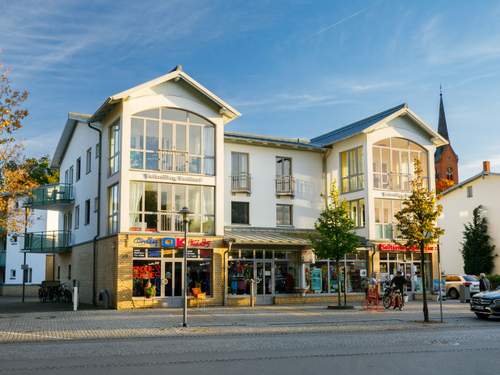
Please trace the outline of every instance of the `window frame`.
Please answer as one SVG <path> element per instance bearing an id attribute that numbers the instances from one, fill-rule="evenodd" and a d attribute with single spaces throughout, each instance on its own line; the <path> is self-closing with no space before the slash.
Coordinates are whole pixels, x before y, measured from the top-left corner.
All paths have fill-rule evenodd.
<path id="1" fill-rule="evenodd" d="M 473 187 L 474 186 L 470 185 L 468 187 L 467 185 L 466 192 L 467 198 L 473 198 Z"/>
<path id="2" fill-rule="evenodd" d="M 294 222 L 293 217 L 293 205 L 291 204 L 283 204 L 280 203 L 276 204 L 276 226 L 283 227 L 292 227 Z M 280 219 L 279 208 L 287 208 L 288 210 L 289 222 L 287 223 L 279 223 Z M 281 215 L 281 219 L 282 218 L 286 217 L 283 215 Z"/>
<path id="3" fill-rule="evenodd" d="M 75 207 L 74 220 L 74 228 L 75 230 L 79 229 L 80 215 L 80 205 L 76 205 Z"/>
<path id="4" fill-rule="evenodd" d="M 81 157 L 78 157 L 76 160 L 76 169 L 75 182 L 78 182 L 81 178 Z"/>
<path id="5" fill-rule="evenodd" d="M 90 199 L 86 199 L 88 200 L 85 200 L 85 204 L 84 209 L 85 209 L 84 216 L 84 225 L 89 225 L 90 223 L 91 210 L 90 203 L 91 203 Z"/>
<path id="6" fill-rule="evenodd" d="M 87 149 L 86 154 L 86 174 L 87 174 L 91 173 L 91 169 L 92 157 L 91 152 L 92 154 L 92 147 L 91 147 Z"/>
<path id="7" fill-rule="evenodd" d="M 108 189 L 108 201 L 107 224 L 107 231 L 109 235 L 118 233 L 119 229 L 119 215 L 120 211 L 119 196 L 119 182 L 109 186 Z"/>
<path id="8" fill-rule="evenodd" d="M 250 225 L 250 202 L 244 201 L 231 201 L 231 224 L 234 225 Z M 246 208 L 246 222 L 235 222 L 234 220 L 234 216 L 236 215 L 233 215 L 234 205 L 238 205 L 245 206 Z"/>
<path id="9" fill-rule="evenodd" d="M 362 144 L 339 153 L 339 160 L 340 188 L 341 194 L 344 194 L 364 190 L 365 184 L 364 146 Z M 344 156 L 346 156 L 346 163 L 345 167 L 347 170 L 344 176 Z M 350 162 L 352 157 L 354 157 L 354 162 Z M 354 187 L 353 181 L 356 181 L 356 187 Z"/>
<path id="10" fill-rule="evenodd" d="M 347 201 L 347 203 L 349 211 L 349 215 L 351 219 L 354 223 L 355 224 L 355 228 L 364 228 L 366 225 L 366 206 L 365 199 L 363 198 L 358 198 L 360 199 L 356 199 Z M 352 210 L 353 207 L 356 207 L 356 218 L 353 218 L 352 216 L 353 211 Z"/>
<path id="11" fill-rule="evenodd" d="M 121 149 L 120 138 L 121 133 L 120 130 L 120 117 L 110 125 L 108 132 L 108 178 L 114 175 L 120 171 L 120 153 Z"/>

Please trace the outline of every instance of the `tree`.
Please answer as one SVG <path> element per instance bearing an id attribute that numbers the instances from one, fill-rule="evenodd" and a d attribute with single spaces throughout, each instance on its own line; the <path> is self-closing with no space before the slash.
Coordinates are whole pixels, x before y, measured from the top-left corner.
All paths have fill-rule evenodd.
<path id="1" fill-rule="evenodd" d="M 346 254 L 353 252 L 359 244 L 359 240 L 353 231 L 355 225 L 350 217 L 346 200 L 340 200 L 338 191 L 335 182 L 332 183 L 327 206 L 321 213 L 315 224 L 316 234 L 311 237 L 312 246 L 316 255 L 321 258 L 328 259 L 335 259 L 337 275 L 340 275 L 340 262 Z M 338 306 L 341 306 L 341 300 L 340 281 L 337 289 L 338 299 Z"/>
<path id="2" fill-rule="evenodd" d="M 464 225 L 465 228 L 463 234 L 464 240 L 461 250 L 464 262 L 464 272 L 467 274 L 472 274 L 477 275 L 483 272 L 487 274 L 493 270 L 494 264 L 494 252 L 495 246 L 490 243 L 491 238 L 488 233 L 488 223 L 487 219 L 483 214 L 483 207 L 480 205 L 473 210 L 473 218 L 471 222 Z"/>
<path id="3" fill-rule="evenodd" d="M 18 169 L 20 168 L 26 170 L 27 173 L 31 181 L 37 186 L 58 183 L 59 179 L 59 170 L 50 168 L 50 161 L 48 155 L 37 158 L 30 158 L 22 160 L 20 164 L 15 161 L 10 161 L 7 168 L 11 170 Z"/>
<path id="4" fill-rule="evenodd" d="M 448 189 L 454 185 L 454 181 L 446 178 L 442 179 L 438 179 L 436 182 L 436 192 L 439 194 Z"/>
<path id="5" fill-rule="evenodd" d="M 23 214 L 15 207 L 16 197 L 28 194 L 34 185 L 27 172 L 22 166 L 14 169 L 8 167 L 14 163 L 21 165 L 22 161 L 22 146 L 15 141 L 14 132 L 22 127 L 22 122 L 28 115 L 28 111 L 22 107 L 28 96 L 28 92 L 13 89 L 9 80 L 7 71 L 0 64 L 0 227 L 5 230 L 10 231 L 18 231 L 23 222 Z"/>
<path id="6" fill-rule="evenodd" d="M 428 189 L 426 181 L 423 177 L 423 172 L 419 160 L 415 158 L 414 165 L 414 177 L 411 183 L 411 195 L 403 201 L 401 211 L 395 214 L 397 222 L 397 231 L 400 243 L 409 249 L 416 248 L 420 250 L 421 271 L 423 300 L 423 307 L 424 321 L 429 323 L 429 318 L 426 291 L 426 276 L 424 264 L 424 251 L 426 246 L 430 244 L 435 243 L 444 232 L 441 228 L 437 227 L 436 222 L 442 211 L 442 206 L 436 203 L 436 197 L 434 193 Z"/>

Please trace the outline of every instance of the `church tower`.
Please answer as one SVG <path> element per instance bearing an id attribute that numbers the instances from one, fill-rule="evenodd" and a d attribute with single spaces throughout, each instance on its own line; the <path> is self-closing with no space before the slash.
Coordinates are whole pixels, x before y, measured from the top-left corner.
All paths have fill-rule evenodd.
<path id="1" fill-rule="evenodd" d="M 448 144 L 437 148 L 435 154 L 435 168 L 436 188 L 438 192 L 445 190 L 452 185 L 457 184 L 459 180 L 458 173 L 458 157 L 451 146 L 445 114 L 442 93 L 440 90 L 439 118 L 438 127 L 438 133 L 446 139 L 450 143 Z"/>

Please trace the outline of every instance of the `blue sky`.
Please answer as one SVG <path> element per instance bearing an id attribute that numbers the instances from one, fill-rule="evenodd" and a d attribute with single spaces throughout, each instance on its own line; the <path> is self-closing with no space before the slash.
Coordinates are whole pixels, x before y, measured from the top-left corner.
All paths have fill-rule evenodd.
<path id="1" fill-rule="evenodd" d="M 408 102 L 411 108 L 432 126 L 437 127 L 439 87 L 442 83 L 450 136 L 461 163 L 460 177 L 464 178 L 480 171 L 482 160 L 491 160 L 495 171 L 500 171 L 500 102 L 500 3 L 461 1 L 278 1 L 94 1 L 20 1 L 0 2 L 0 60 L 11 69 L 11 76 L 16 86 L 30 90 L 29 108 L 30 116 L 19 136 L 25 140 L 28 155 L 52 154 L 69 111 L 91 113 L 108 96 L 165 73 L 177 64 L 182 64 L 189 74 L 242 112 L 242 117 L 228 126 L 228 130 L 284 136 L 309 138 L 403 102 Z"/>

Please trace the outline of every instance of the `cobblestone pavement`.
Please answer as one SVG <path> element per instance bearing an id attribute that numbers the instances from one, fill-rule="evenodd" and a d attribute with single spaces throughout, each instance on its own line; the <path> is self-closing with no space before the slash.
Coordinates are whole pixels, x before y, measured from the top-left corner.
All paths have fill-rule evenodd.
<path id="1" fill-rule="evenodd" d="M 17 313 L 0 313 L 0 343 L 31 342 L 39 342 L 63 340 L 90 340 L 115 339 L 133 337 L 173 337 L 184 336 L 275 334 L 368 331 L 391 331 L 415 329 L 428 329 L 430 325 L 424 325 L 418 321 L 422 320 L 421 302 L 411 302 L 403 312 L 397 311 L 371 312 L 362 310 L 359 306 L 353 311 L 340 311 L 328 310 L 325 305 L 291 306 L 262 306 L 254 308 L 223 308 L 189 309 L 189 327 L 181 328 L 182 309 L 160 309 L 119 311 L 109 310 L 96 310 Z M 467 305 L 448 300 L 444 305 L 446 325 L 434 324 L 432 329 L 440 329 L 444 326 L 452 327 L 480 326 L 485 323 L 477 320 L 469 310 Z M 438 303 L 430 303 L 431 318 L 439 319 Z"/>

